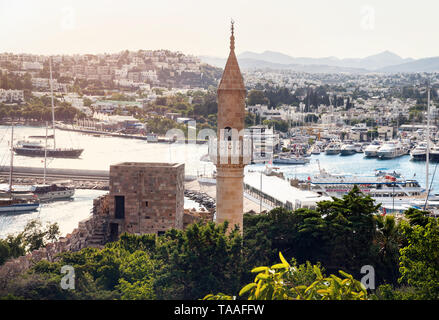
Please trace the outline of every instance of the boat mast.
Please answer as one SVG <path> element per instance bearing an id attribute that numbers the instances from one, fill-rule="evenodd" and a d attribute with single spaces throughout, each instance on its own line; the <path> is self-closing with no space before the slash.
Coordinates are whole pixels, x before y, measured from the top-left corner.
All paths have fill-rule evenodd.
<path id="1" fill-rule="evenodd" d="M 9 192 L 11 196 L 12 194 L 12 187 L 13 173 L 13 169 L 14 151 L 13 145 L 14 133 L 14 124 L 12 124 L 11 137 L 11 154 L 10 165 L 9 182 Z"/>
<path id="2" fill-rule="evenodd" d="M 53 147 L 54 151 L 56 149 L 55 130 L 55 118 L 54 105 L 53 88 L 52 69 L 52 59 L 50 56 L 49 60 L 50 78 L 50 84 L 51 98 L 52 114 L 52 118 L 53 136 Z"/>
<path id="3" fill-rule="evenodd" d="M 263 179 L 262 174 L 263 173 L 261 169 L 260 176 L 260 193 L 261 191 L 260 196 L 260 214 L 262 211 L 262 204 L 263 200 L 262 195 L 262 183 Z"/>
<path id="4" fill-rule="evenodd" d="M 45 144 L 44 161 L 44 171 L 43 184 L 47 183 L 46 182 L 46 176 L 47 160 L 47 147 L 48 131 L 48 124 L 46 120 L 46 131 Z"/>
<path id="5" fill-rule="evenodd" d="M 427 85 L 427 94 L 428 98 L 427 111 L 427 141 L 426 160 L 426 186 L 428 192 L 429 186 L 429 167 L 430 139 L 430 91 L 429 82 Z"/>

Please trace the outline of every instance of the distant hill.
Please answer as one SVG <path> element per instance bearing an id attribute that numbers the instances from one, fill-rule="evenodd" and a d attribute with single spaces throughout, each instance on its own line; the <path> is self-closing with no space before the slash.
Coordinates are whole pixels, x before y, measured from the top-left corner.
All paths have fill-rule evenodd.
<path id="1" fill-rule="evenodd" d="M 262 60 L 247 58 L 238 58 L 240 67 L 242 70 L 261 69 L 287 70 L 291 70 L 300 72 L 319 73 L 340 73 L 344 72 L 357 73 L 365 73 L 370 72 L 366 69 L 343 67 L 332 66 L 321 64 L 287 64 L 275 63 Z M 201 61 L 216 67 L 223 68 L 226 63 L 226 59 L 204 56 L 200 56 Z"/>
<path id="2" fill-rule="evenodd" d="M 412 61 L 407 63 L 396 65 L 385 67 L 377 71 L 381 72 L 390 73 L 405 72 L 409 73 L 424 72 L 439 72 L 439 57 L 434 57 L 430 58 L 426 58 Z"/>
<path id="3" fill-rule="evenodd" d="M 270 51 L 266 51 L 262 53 L 257 53 L 246 51 L 237 56 L 242 69 L 254 69 L 265 68 L 294 70 L 306 72 L 320 72 L 324 73 L 333 72 L 352 72 L 356 73 L 377 72 L 412 72 L 437 71 L 437 62 L 433 58 L 416 60 L 409 58 L 404 59 L 396 54 L 389 51 L 385 51 L 378 54 L 369 56 L 364 58 L 352 58 L 340 59 L 335 57 L 313 58 L 300 57 L 296 58 L 282 53 Z M 205 62 L 221 68 L 225 65 L 226 59 L 203 56 L 199 58 Z"/>

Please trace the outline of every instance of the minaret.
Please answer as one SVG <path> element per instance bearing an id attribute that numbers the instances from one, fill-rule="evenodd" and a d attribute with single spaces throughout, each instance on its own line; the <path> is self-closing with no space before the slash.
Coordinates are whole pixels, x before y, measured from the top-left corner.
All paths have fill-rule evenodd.
<path id="1" fill-rule="evenodd" d="M 230 53 L 217 91 L 218 99 L 218 110 L 217 127 L 218 125 L 216 152 L 218 153 L 212 159 L 217 167 L 217 171 L 216 178 L 217 182 L 216 195 L 216 222 L 221 223 L 225 221 L 229 221 L 229 230 L 234 228 L 235 224 L 239 226 L 242 234 L 243 226 L 243 188 L 244 168 L 248 161 L 247 157 L 243 154 L 243 134 L 245 115 L 245 104 L 246 90 L 235 53 L 234 23 L 233 20 L 231 24 Z"/>

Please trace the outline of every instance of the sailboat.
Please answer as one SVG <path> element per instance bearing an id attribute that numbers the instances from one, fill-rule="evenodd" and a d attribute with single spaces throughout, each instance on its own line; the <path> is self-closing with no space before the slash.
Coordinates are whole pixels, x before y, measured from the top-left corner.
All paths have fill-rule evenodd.
<path id="1" fill-rule="evenodd" d="M 47 155 L 47 151 L 48 127 L 46 122 L 45 150 L 44 163 L 44 169 L 43 184 L 39 185 L 33 185 L 31 188 L 31 192 L 41 201 L 46 201 L 66 199 L 72 198 L 75 192 L 75 188 L 60 183 L 56 183 L 46 184 Z"/>
<path id="2" fill-rule="evenodd" d="M 21 142 L 15 147 L 13 149 L 17 155 L 39 157 L 43 157 L 45 156 L 55 158 L 77 158 L 81 155 L 84 150 L 83 149 L 65 148 L 56 148 L 55 129 L 55 122 L 54 99 L 53 90 L 52 67 L 51 59 L 49 60 L 50 74 L 50 79 L 51 101 L 52 111 L 53 143 L 53 148 L 49 149 L 45 148 L 41 144 L 33 142 L 23 141 Z"/>
<path id="3" fill-rule="evenodd" d="M 12 125 L 11 136 L 11 159 L 9 181 L 9 188 L 6 197 L 0 197 L 0 213 L 6 213 L 25 212 L 34 211 L 39 207 L 39 203 L 36 197 L 29 199 L 18 198 L 13 196 L 13 189 L 12 185 L 13 179 L 13 158 L 14 160 L 13 153 L 14 155 L 13 149 L 14 127 Z"/>

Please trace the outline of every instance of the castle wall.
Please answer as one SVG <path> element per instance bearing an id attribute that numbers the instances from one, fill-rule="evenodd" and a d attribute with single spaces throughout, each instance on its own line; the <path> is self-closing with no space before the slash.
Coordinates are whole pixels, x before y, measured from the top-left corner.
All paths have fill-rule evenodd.
<path id="1" fill-rule="evenodd" d="M 160 233 L 172 228 L 183 229 L 184 189 L 184 164 L 140 163 L 123 163 L 110 167 L 110 192 L 109 207 L 112 217 L 112 223 L 118 224 L 118 230 L 119 234 L 125 232 L 137 234 L 152 233 Z M 116 213 L 117 201 L 116 197 L 123 197 L 124 204 L 124 210 L 123 217 L 118 217 Z"/>
<path id="2" fill-rule="evenodd" d="M 0 288 L 4 288 L 9 280 L 24 272 L 38 262 L 42 260 L 46 260 L 52 262 L 56 260 L 56 256 L 60 253 L 70 251 L 78 251 L 87 247 L 94 247 L 101 248 L 108 240 L 107 226 L 109 221 L 108 198 L 107 194 L 93 200 L 93 216 L 78 223 L 78 227 L 65 237 L 61 237 L 57 242 L 47 244 L 46 247 L 34 251 L 24 256 L 9 260 L 0 267 Z"/>

